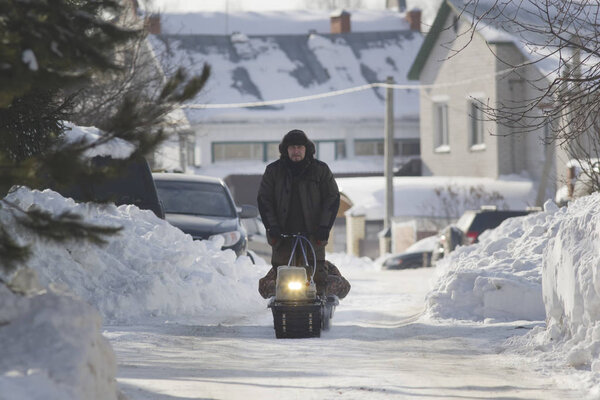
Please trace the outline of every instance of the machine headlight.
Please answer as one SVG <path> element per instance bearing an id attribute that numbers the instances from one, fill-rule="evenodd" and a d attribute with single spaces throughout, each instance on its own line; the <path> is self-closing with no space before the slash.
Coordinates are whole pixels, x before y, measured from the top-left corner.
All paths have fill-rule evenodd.
<path id="1" fill-rule="evenodd" d="M 209 240 L 213 240 L 214 238 L 219 236 L 223 238 L 224 240 L 223 247 L 228 247 L 233 245 L 239 241 L 241 237 L 241 233 L 238 231 L 229 231 L 231 232 L 218 233 L 220 234 L 213 235 L 209 237 Z"/>
<path id="2" fill-rule="evenodd" d="M 306 270 L 304 267 L 288 266 L 279 266 L 277 270 L 276 289 L 276 294 L 275 299 L 279 301 L 295 301 L 309 299 L 314 299 L 316 294 L 316 290 L 313 291 L 314 285 L 310 285 L 308 282 Z"/>

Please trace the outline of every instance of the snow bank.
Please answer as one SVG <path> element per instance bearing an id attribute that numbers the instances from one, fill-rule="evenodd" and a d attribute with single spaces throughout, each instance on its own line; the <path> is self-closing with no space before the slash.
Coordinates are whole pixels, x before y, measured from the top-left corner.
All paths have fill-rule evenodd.
<path id="1" fill-rule="evenodd" d="M 2 353 L 0 360 L 0 397 L 4 400 L 38 399 L 51 400 L 103 399 L 110 400 L 117 400 L 116 371 L 116 360 L 110 345 L 100 332 L 101 318 L 97 311 L 82 301 L 58 293 L 46 293 L 30 297 L 16 295 L 0 284 L 0 346 Z"/>
<path id="2" fill-rule="evenodd" d="M 537 327 L 521 338 L 511 340 L 507 346 L 515 351 L 544 352 L 542 358 L 558 364 L 574 366 L 581 371 L 589 370 L 593 373 L 584 377 L 592 387 L 600 382 L 600 274 L 597 269 L 600 264 L 600 192 L 571 202 L 568 207 L 558 208 L 551 200 L 545 204 L 544 211 L 526 216 L 508 219 L 496 229 L 482 234 L 478 244 L 460 247 L 437 264 L 438 279 L 426 300 L 427 314 L 434 318 L 464 319 L 490 321 L 516 321 L 521 320 L 546 321 L 546 327 Z M 598 395 L 600 395 L 600 386 L 596 386 Z"/>
<path id="3" fill-rule="evenodd" d="M 567 356 L 568 363 L 576 367 L 591 366 L 593 371 L 600 373 L 600 274 L 598 268 L 600 264 L 600 194 L 596 193 L 570 203 L 569 207 L 562 212 L 551 227 L 552 237 L 545 250 L 543 260 L 543 295 L 546 311 L 548 328 L 543 335 L 546 342 L 559 342 L 569 348 Z"/>
<path id="4" fill-rule="evenodd" d="M 116 207 L 112 205 L 77 204 L 48 189 L 42 192 L 22 188 L 6 197 L 26 209 L 33 204 L 54 214 L 70 211 L 83 215 L 88 222 L 112 226 L 122 226 L 121 233 L 108 239 L 108 244 L 100 247 L 90 243 L 78 242 L 56 245 L 36 241 L 21 232 L 21 239 L 32 243 L 33 256 L 27 264 L 37 271 L 43 286 L 51 285 L 74 294 L 97 308 L 107 323 L 122 323 L 178 321 L 212 323 L 221 323 L 221 315 L 241 315 L 264 308 L 264 303 L 257 293 L 257 282 L 262 273 L 261 267 L 254 266 L 248 257 L 237 258 L 232 250 L 220 251 L 221 242 L 193 241 L 190 236 L 155 216 L 151 211 L 141 210 L 131 205 Z"/>
<path id="5" fill-rule="evenodd" d="M 327 260 L 336 265 L 342 274 L 345 275 L 347 270 L 377 271 L 381 269 L 381 266 L 376 264 L 370 258 L 366 257 L 361 257 L 359 258 L 349 254 L 343 253 L 328 253 L 326 256 Z"/>
<path id="6" fill-rule="evenodd" d="M 172 321 L 195 323 L 218 323 L 253 312 L 264 311 L 265 302 L 257 293 L 257 282 L 269 265 L 252 265 L 248 257 L 236 258 L 234 251 L 220 251 L 221 242 L 198 242 L 148 211 L 143 211 L 134 206 L 105 206 L 76 203 L 51 190 L 38 191 L 21 188 L 7 196 L 6 200 L 24 209 L 35 206 L 57 215 L 66 211 L 80 214 L 86 222 L 123 228 L 119 235 L 109 238 L 107 245 L 101 247 L 83 242 L 51 243 L 40 240 L 14 223 L 14 216 L 7 207 L 0 208 L 0 220 L 11 236 L 23 244 L 31 244 L 32 256 L 26 265 L 36 272 L 45 290 L 27 296 L 16 295 L 0 284 L 0 399 L 5 400 L 37 399 L 60 400 L 97 399 L 116 400 L 118 396 L 116 381 L 116 361 L 111 347 L 101 334 L 102 319 L 109 323 L 146 323 Z M 2 276 L 8 282 L 11 276 Z"/>
<path id="7" fill-rule="evenodd" d="M 439 278 L 433 290 L 428 296 L 426 308 L 429 314 L 435 317 L 477 320 L 499 320 L 503 321 L 522 320 L 544 320 L 545 312 L 542 297 L 542 281 L 541 268 L 543 252 L 553 233 L 547 228 L 554 221 L 556 214 L 560 213 L 554 203 L 549 202 L 545 206 L 545 211 L 522 217 L 506 219 L 497 229 L 484 232 L 479 238 L 480 242 L 474 245 L 460 247 L 448 256 L 437 263 Z"/>
<path id="8" fill-rule="evenodd" d="M 544 211 L 521 217 L 508 219 L 496 229 L 482 233 L 479 244 L 461 247 L 437 263 L 439 278 L 427 301 L 428 312 L 434 317 L 479 320 L 491 319 L 507 321 L 518 320 L 548 320 L 550 334 L 583 340 L 588 335 L 593 335 L 593 330 L 600 318 L 600 277 L 597 270 L 600 260 L 599 228 L 600 224 L 600 194 L 595 194 L 573 202 L 568 207 L 558 208 L 551 200 L 545 204 Z"/>

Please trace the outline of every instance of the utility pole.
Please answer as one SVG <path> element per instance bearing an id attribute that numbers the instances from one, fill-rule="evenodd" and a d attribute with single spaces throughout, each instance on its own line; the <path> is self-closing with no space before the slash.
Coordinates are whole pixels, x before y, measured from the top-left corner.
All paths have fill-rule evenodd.
<path id="1" fill-rule="evenodd" d="M 384 227 L 382 232 L 380 232 L 380 251 L 381 255 L 391 252 L 391 222 L 394 212 L 393 179 L 394 141 L 394 128 L 393 99 L 393 90 L 392 86 L 394 82 L 392 77 L 387 77 L 386 84 L 391 85 L 386 88 L 386 112 L 384 130 L 385 130 L 384 145 L 384 174 L 386 183 Z"/>

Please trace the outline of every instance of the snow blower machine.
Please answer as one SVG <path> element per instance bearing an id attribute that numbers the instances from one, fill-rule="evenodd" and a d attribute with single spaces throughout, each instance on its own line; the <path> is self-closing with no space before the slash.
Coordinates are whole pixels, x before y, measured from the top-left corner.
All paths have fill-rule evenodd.
<path id="1" fill-rule="evenodd" d="M 334 312 L 339 300 L 336 295 L 324 296 L 317 295 L 314 279 L 316 268 L 316 258 L 313 246 L 305 236 L 298 234 L 287 236 L 293 238 L 294 242 L 288 265 L 278 267 L 276 281 L 275 296 L 269 301 L 268 306 L 272 311 L 276 338 L 301 338 L 320 337 L 321 330 L 329 330 Z M 295 253 L 298 248 L 303 252 L 304 266 L 291 266 Z M 312 268 L 308 265 L 307 248 L 311 250 L 313 255 L 313 264 Z M 310 279 L 307 277 L 310 272 Z"/>

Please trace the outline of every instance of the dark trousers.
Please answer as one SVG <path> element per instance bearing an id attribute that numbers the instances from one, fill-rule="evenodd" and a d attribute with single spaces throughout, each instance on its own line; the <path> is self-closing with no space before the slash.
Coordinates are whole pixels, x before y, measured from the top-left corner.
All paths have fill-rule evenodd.
<path id="1" fill-rule="evenodd" d="M 314 265 L 314 259 L 312 250 L 306 241 L 302 241 L 304 248 L 304 252 L 299 242 L 296 246 L 293 258 L 290 263 L 290 259 L 295 240 L 295 238 L 282 238 L 272 246 L 272 254 L 271 263 L 274 268 L 287 265 L 298 266 L 306 266 L 309 279 Z M 325 244 L 317 245 L 313 239 L 309 239 L 315 253 L 317 269 L 314 278 L 318 293 L 323 293 L 327 285 L 328 268 L 325 259 Z M 308 266 L 305 260 L 304 255 L 305 252 L 308 262 Z"/>

